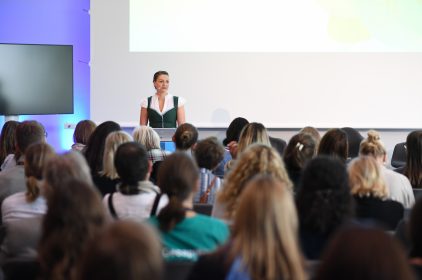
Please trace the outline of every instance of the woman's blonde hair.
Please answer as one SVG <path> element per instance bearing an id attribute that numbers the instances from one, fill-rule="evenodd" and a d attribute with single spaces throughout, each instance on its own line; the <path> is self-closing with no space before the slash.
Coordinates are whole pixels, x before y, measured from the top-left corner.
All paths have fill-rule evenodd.
<path id="1" fill-rule="evenodd" d="M 218 196 L 218 201 L 226 206 L 226 211 L 225 215 L 227 219 L 232 219 L 236 211 L 238 200 L 247 182 L 254 176 L 258 174 L 272 174 L 275 178 L 286 182 L 286 187 L 290 189 L 292 188 L 292 184 L 285 169 L 283 161 L 277 151 L 267 145 L 261 144 L 252 144 L 241 154 L 239 159 L 235 163 L 234 167 L 228 174 L 221 191 Z"/>
<path id="2" fill-rule="evenodd" d="M 156 131 L 152 128 L 148 126 L 139 126 L 134 129 L 134 130 L 132 134 L 133 136 L 134 141 L 135 141 L 145 146 L 146 150 L 149 151 L 153 149 L 160 149 L 160 137 Z"/>
<path id="3" fill-rule="evenodd" d="M 352 161 L 348 169 L 349 173 L 349 180 L 351 188 L 351 192 L 353 195 L 364 196 L 370 196 L 382 199 L 386 198 L 388 195 L 388 190 L 386 186 L 385 182 L 381 174 L 380 168 L 378 163 L 373 157 L 369 156 L 360 156 Z"/>
<path id="4" fill-rule="evenodd" d="M 112 179 L 118 178 L 118 174 L 114 165 L 114 156 L 118 146 L 126 142 L 129 142 L 133 140 L 131 136 L 127 133 L 123 131 L 116 131 L 109 134 L 106 139 L 105 144 L 103 160 L 103 170 L 101 174 Z"/>
<path id="5" fill-rule="evenodd" d="M 239 137 L 238 150 L 238 156 L 250 145 L 254 143 L 260 143 L 268 146 L 271 147 L 271 145 L 267 131 L 263 124 L 254 122 L 248 124 L 243 128 L 241 133 Z"/>
<path id="6" fill-rule="evenodd" d="M 386 150 L 383 144 L 380 140 L 380 137 L 378 132 L 374 130 L 369 130 L 367 134 L 369 136 L 361 142 L 359 151 L 360 155 L 371 156 L 376 157 L 374 158 L 382 157 L 386 155 Z"/>
<path id="7" fill-rule="evenodd" d="M 304 261 L 298 243 L 298 219 L 292 193 L 290 190 L 290 182 L 281 180 L 269 175 L 258 175 L 246 184 L 245 189 L 240 198 L 238 209 L 234 218 L 233 231 L 232 230 L 233 241 L 230 251 L 230 258 L 233 262 L 239 256 L 251 279 L 293 279 L 297 280 L 306 279 L 304 268 Z"/>

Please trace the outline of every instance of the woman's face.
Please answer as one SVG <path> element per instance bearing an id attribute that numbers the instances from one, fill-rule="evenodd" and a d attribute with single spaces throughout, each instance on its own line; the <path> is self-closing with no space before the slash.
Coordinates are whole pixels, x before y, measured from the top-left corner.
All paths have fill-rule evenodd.
<path id="1" fill-rule="evenodd" d="M 158 93 L 159 92 L 166 92 L 168 91 L 169 83 L 169 76 L 167 75 L 159 75 L 157 79 L 153 82 L 154 86 Z"/>

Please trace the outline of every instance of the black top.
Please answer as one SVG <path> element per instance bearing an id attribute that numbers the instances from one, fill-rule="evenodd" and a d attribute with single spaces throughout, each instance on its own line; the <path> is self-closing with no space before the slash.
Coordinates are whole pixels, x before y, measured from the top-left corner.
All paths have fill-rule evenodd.
<path id="1" fill-rule="evenodd" d="M 200 256 L 200 257 L 194 266 L 187 280 L 217 280 L 221 279 L 222 280 L 226 279 L 226 277 L 230 269 L 231 264 L 227 262 L 227 255 L 229 247 L 226 245 L 217 251 L 213 253 Z"/>
<path id="2" fill-rule="evenodd" d="M 404 212 L 404 208 L 402 204 L 398 202 L 390 200 L 382 200 L 378 198 L 372 197 L 362 197 L 354 196 L 356 203 L 356 218 L 360 220 L 370 220 L 378 224 L 383 227 L 387 230 L 395 230 L 399 221 L 403 218 Z"/>
<path id="3" fill-rule="evenodd" d="M 93 176 L 93 180 L 94 184 L 100 192 L 101 193 L 103 197 L 107 194 L 110 193 L 114 193 L 116 190 L 116 185 L 121 181 L 118 179 L 110 179 L 110 178 L 103 175 L 96 175 L 98 176 Z"/>

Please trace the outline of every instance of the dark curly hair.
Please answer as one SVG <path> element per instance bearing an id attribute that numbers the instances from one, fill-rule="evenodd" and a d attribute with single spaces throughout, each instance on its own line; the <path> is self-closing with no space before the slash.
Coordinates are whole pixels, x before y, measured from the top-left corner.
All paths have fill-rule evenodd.
<path id="1" fill-rule="evenodd" d="M 301 230 L 324 234 L 329 234 L 351 217 L 353 213 L 353 202 L 349 187 L 347 170 L 344 164 L 338 159 L 325 156 L 319 156 L 309 162 L 304 171 L 301 184 L 300 183 L 297 198 L 297 206 Z"/>

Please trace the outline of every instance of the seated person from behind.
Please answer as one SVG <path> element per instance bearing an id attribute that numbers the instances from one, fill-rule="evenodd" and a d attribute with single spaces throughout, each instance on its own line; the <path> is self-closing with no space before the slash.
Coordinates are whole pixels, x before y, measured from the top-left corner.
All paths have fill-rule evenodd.
<path id="1" fill-rule="evenodd" d="M 31 144 L 42 142 L 46 142 L 46 132 L 42 124 L 36 121 L 25 121 L 17 124 L 15 137 L 16 151 L 14 156 L 16 160 L 16 165 L 0 173 L 0 205 L 5 198 L 17 192 L 26 191 L 26 186 L 24 170 L 24 161 L 26 150 Z"/>
<path id="2" fill-rule="evenodd" d="M 219 220 L 204 215 L 198 214 L 193 210 L 193 197 L 198 190 L 199 180 L 199 171 L 193 160 L 186 153 L 175 152 L 166 159 L 161 166 L 158 175 L 158 184 L 169 197 L 169 204 L 161 210 L 157 217 L 150 218 L 149 222 L 157 228 L 161 234 L 161 239 L 165 252 L 165 258 L 168 260 L 187 260 L 196 261 L 199 252 L 206 252 L 214 250 L 219 246 L 225 243 L 229 236 L 229 230 L 226 224 Z"/>
<path id="3" fill-rule="evenodd" d="M 184 123 L 177 128 L 173 137 L 173 141 L 175 144 L 177 152 L 178 151 L 184 152 L 190 155 L 192 154 L 192 150 L 194 147 L 198 139 L 198 131 L 196 127 L 189 123 Z"/>
<path id="4" fill-rule="evenodd" d="M 159 161 L 163 161 L 170 153 L 170 151 L 162 150 L 160 144 L 160 137 L 156 131 L 152 128 L 147 126 L 137 126 L 132 133 L 134 141 L 140 143 L 146 148 L 148 155 L 149 160 L 151 160 L 153 164 Z"/>
<path id="5" fill-rule="evenodd" d="M 112 194 L 108 194 L 104 197 L 103 201 L 113 217 L 117 219 L 130 219 L 140 222 L 158 212 L 168 201 L 167 196 L 161 196 L 161 189 L 148 180 L 152 168 L 152 164 L 148 159 L 147 153 L 145 149 L 141 144 L 134 142 L 128 142 L 119 146 L 116 152 L 114 161 L 116 169 L 121 181 L 117 188 L 118 191 Z"/>
<path id="6" fill-rule="evenodd" d="M 107 280 L 115 279 L 124 280 L 147 279 L 162 279 L 163 270 L 163 260 L 161 254 L 160 243 L 156 233 L 148 225 L 125 221 L 119 221 L 110 225 L 95 238 L 89 242 L 86 252 L 82 257 L 78 271 L 75 279 L 84 280 L 100 279 Z"/>
<path id="7" fill-rule="evenodd" d="M 15 139 L 15 134 L 16 128 L 20 122 L 10 120 L 10 121 L 5 122 L 2 128 L 0 136 L 0 171 L 15 166 L 16 164 L 15 156 L 14 155 L 16 150 Z"/>
<path id="8" fill-rule="evenodd" d="M 368 137 L 361 142 L 360 147 L 360 155 L 365 156 L 372 156 L 377 162 L 379 166 L 380 170 L 382 176 L 385 181 L 389 194 L 388 198 L 395 201 L 402 203 L 405 208 L 411 208 L 415 202 L 415 200 L 411 184 L 407 177 L 394 171 L 387 168 L 384 164 L 387 157 L 387 153 L 385 148 L 383 144 L 380 139 L 379 133 L 371 129 L 368 133 Z"/>
<path id="9" fill-rule="evenodd" d="M 388 199 L 388 190 L 381 174 L 379 166 L 375 159 L 371 156 L 361 156 L 351 161 L 349 168 L 349 178 L 351 191 L 356 203 L 356 218 L 362 220 L 369 220 L 379 225 L 387 230 L 395 230 L 399 221 L 403 218 L 404 208 L 401 203 Z"/>
<path id="10" fill-rule="evenodd" d="M 89 120 L 82 120 L 76 125 L 73 136 L 74 143 L 71 147 L 72 150 L 81 151 L 84 149 L 88 142 L 89 138 L 95 129 L 96 125 L 93 121 Z"/>
<path id="11" fill-rule="evenodd" d="M 47 210 L 47 204 L 44 195 L 43 186 L 43 172 L 46 162 L 52 158 L 55 154 L 54 149 L 46 143 L 37 143 L 28 147 L 26 151 L 24 167 L 25 171 L 27 191 L 23 192 L 18 192 L 6 198 L 1 205 L 2 211 L 2 221 L 6 231 L 6 235 L 2 241 L 1 250 L 0 263 L 2 263 L 4 258 L 11 258 L 20 257 L 35 258 L 37 245 L 41 234 L 41 226 L 43 218 Z"/>
<path id="12" fill-rule="evenodd" d="M 128 142 L 133 140 L 131 136 L 127 133 L 123 131 L 114 131 L 109 134 L 106 138 L 104 151 L 103 158 L 102 171 L 92 176 L 93 181 L 95 185 L 104 197 L 108 193 L 112 193 L 116 191 L 116 187 L 120 180 L 115 167 L 114 162 L 114 156 L 117 149 L 121 144 Z"/>
<path id="13" fill-rule="evenodd" d="M 203 140 L 199 141 L 195 147 L 194 154 L 197 163 L 200 169 L 200 187 L 199 192 L 197 192 L 194 198 L 194 203 L 202 203 L 213 204 L 215 200 L 216 193 L 220 188 L 222 180 L 211 172 L 216 168 L 223 158 L 225 149 L 218 141 L 216 137 L 210 137 Z"/>

